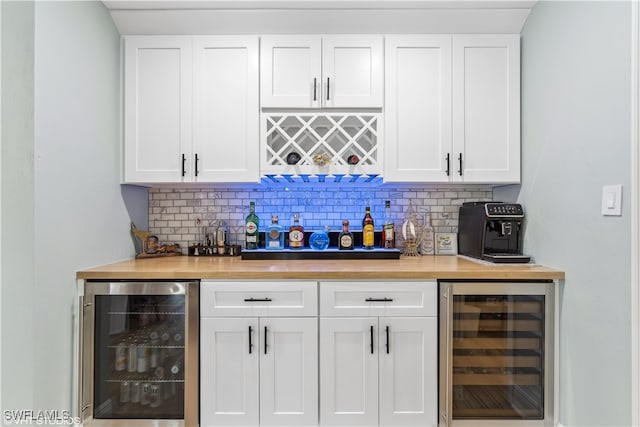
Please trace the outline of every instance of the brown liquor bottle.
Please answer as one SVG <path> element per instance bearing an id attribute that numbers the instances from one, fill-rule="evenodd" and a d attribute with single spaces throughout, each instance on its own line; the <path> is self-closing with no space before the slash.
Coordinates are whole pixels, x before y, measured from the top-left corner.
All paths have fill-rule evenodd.
<path id="1" fill-rule="evenodd" d="M 366 206 L 365 211 L 365 215 L 362 221 L 363 235 L 363 245 L 364 249 L 374 249 L 374 221 L 371 215 L 369 206 Z"/>
<path id="2" fill-rule="evenodd" d="M 339 250 L 354 250 L 354 243 L 353 234 L 349 230 L 349 220 L 342 220 L 343 229 L 338 238 L 338 244 Z"/>
<path id="3" fill-rule="evenodd" d="M 295 213 L 293 219 L 294 223 L 290 226 L 289 231 L 289 247 L 292 249 L 301 249 L 304 245 L 304 228 L 299 222 L 299 214 Z"/>

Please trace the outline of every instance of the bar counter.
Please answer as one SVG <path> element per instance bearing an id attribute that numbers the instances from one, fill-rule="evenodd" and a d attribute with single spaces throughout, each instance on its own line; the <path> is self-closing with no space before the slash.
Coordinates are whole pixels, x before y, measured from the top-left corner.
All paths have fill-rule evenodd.
<path id="1" fill-rule="evenodd" d="M 206 257 L 180 256 L 126 260 L 77 272 L 77 279 L 141 279 L 145 280 L 162 279 L 256 279 L 267 280 L 290 279 L 341 280 L 384 279 L 478 279 L 501 280 L 564 280 L 564 272 L 537 264 L 494 264 L 461 256 L 440 256 L 401 257 L 396 260 L 242 260 L 238 257 Z"/>

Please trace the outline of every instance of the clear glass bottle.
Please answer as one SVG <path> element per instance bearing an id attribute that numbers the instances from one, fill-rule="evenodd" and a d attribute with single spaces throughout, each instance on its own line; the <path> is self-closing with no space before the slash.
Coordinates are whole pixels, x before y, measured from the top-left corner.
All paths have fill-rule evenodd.
<path id="1" fill-rule="evenodd" d="M 420 251 L 422 255 L 434 255 L 435 251 L 435 241 L 434 237 L 435 235 L 434 230 L 431 224 L 430 214 L 426 214 L 425 220 L 425 224 L 423 230 L 423 234 L 421 243 L 420 247 Z"/>
<path id="2" fill-rule="evenodd" d="M 370 206 L 367 205 L 365 209 L 365 215 L 362 221 L 363 245 L 364 249 L 374 249 L 374 236 L 375 238 L 374 229 L 374 221 L 371 215 L 370 210 Z"/>
<path id="3" fill-rule="evenodd" d="M 391 216 L 391 207 L 390 202 L 388 199 L 385 203 L 385 212 L 381 246 L 386 249 L 395 248 L 395 225 Z"/>
<path id="4" fill-rule="evenodd" d="M 259 219 L 255 212 L 255 202 L 250 202 L 250 214 L 246 217 L 245 226 L 245 235 L 246 249 L 258 249 L 259 224 Z"/>
<path id="5" fill-rule="evenodd" d="M 282 226 L 278 222 L 278 215 L 272 215 L 272 223 L 267 227 L 266 232 L 266 241 L 265 245 L 266 249 L 273 250 L 279 250 L 284 249 L 284 231 Z"/>
<path id="6" fill-rule="evenodd" d="M 304 245 L 304 227 L 300 224 L 299 220 L 300 220 L 299 214 L 295 213 L 293 217 L 293 223 L 289 229 L 289 247 L 292 249 L 301 249 Z"/>
<path id="7" fill-rule="evenodd" d="M 354 250 L 354 243 L 353 234 L 349 230 L 349 220 L 342 220 L 343 230 L 339 235 L 338 240 L 338 244 L 339 250 Z"/>

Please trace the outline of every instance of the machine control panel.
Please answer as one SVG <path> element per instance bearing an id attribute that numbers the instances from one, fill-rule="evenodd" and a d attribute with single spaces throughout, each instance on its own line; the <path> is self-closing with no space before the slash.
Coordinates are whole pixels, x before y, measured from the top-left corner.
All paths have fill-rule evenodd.
<path id="1" fill-rule="evenodd" d="M 490 217 L 523 217 L 524 213 L 521 204 L 499 203 L 488 203 L 485 205 L 486 215 Z"/>

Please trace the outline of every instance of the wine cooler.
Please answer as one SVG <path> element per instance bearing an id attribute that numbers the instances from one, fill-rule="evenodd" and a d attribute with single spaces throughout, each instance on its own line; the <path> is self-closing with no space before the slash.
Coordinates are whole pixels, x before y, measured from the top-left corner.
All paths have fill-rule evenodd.
<path id="1" fill-rule="evenodd" d="M 159 282 L 153 281 L 137 282 L 133 281 L 119 282 L 86 281 L 81 299 L 81 330 L 79 392 L 79 414 L 85 425 L 103 425 L 116 426 L 145 425 L 144 420 L 149 420 L 149 426 L 197 426 L 199 409 L 198 362 L 199 311 L 198 304 L 199 282 Z"/>
<path id="2" fill-rule="evenodd" d="M 440 367 L 439 426 L 513 426 L 552 426 L 554 421 L 553 376 L 554 356 L 554 288 L 552 282 L 440 282 Z"/>

